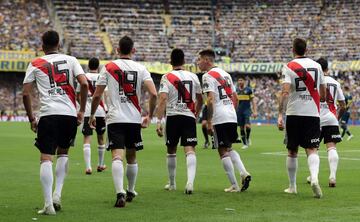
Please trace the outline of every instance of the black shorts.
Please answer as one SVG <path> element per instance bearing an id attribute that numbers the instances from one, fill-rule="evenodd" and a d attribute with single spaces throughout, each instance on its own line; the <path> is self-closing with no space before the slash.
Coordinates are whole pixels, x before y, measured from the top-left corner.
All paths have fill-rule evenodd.
<path id="1" fill-rule="evenodd" d="M 251 113 L 247 112 L 243 113 L 237 113 L 237 118 L 238 124 L 240 127 L 244 127 L 246 125 L 250 125 L 250 119 Z"/>
<path id="2" fill-rule="evenodd" d="M 118 149 L 125 149 L 123 148 L 131 149 L 135 148 L 137 151 L 143 149 L 143 145 L 141 133 L 141 124 L 129 123 L 114 123 L 107 125 L 108 141 L 108 146 L 107 150 Z"/>
<path id="3" fill-rule="evenodd" d="M 207 107 L 206 104 L 202 110 L 202 113 L 200 121 L 202 122 L 203 121 L 207 121 Z"/>
<path id="4" fill-rule="evenodd" d="M 299 145 L 304 148 L 318 148 L 320 143 L 320 117 L 298 116 L 287 116 L 286 123 L 286 131 L 288 139 L 287 146 L 288 149 L 293 150 L 297 149 Z"/>
<path id="5" fill-rule="evenodd" d="M 321 129 L 321 136 L 320 138 L 321 140 L 324 139 L 324 144 L 331 142 L 337 143 L 342 141 L 342 138 L 340 134 L 339 127 L 337 126 L 323 126 Z"/>
<path id="6" fill-rule="evenodd" d="M 165 133 L 165 137 L 166 145 L 170 147 L 176 147 L 178 143 L 180 138 L 181 138 L 180 146 L 196 146 L 197 144 L 196 125 L 196 121 L 194 118 L 187 116 L 181 115 L 177 115 L 175 116 L 167 116 L 166 118 Z"/>
<path id="7" fill-rule="evenodd" d="M 99 135 L 103 135 L 106 129 L 105 118 L 106 117 L 96 117 L 96 129 L 95 129 L 97 134 Z M 85 117 L 84 120 L 82 131 L 82 133 L 84 136 L 88 136 L 93 135 L 93 130 L 88 123 L 89 119 L 89 117 Z"/>
<path id="8" fill-rule="evenodd" d="M 37 135 L 35 146 L 39 149 L 41 153 L 53 155 L 55 154 L 57 147 L 66 149 L 70 147 L 73 143 L 76 135 L 77 129 L 77 118 L 73 116 L 61 115 L 50 115 L 41 117 L 38 124 Z"/>
<path id="9" fill-rule="evenodd" d="M 237 123 L 225 123 L 221 124 L 217 124 L 213 126 L 214 128 L 214 146 L 217 148 L 221 147 L 226 148 L 231 148 L 232 144 L 232 143 L 236 142 L 237 138 L 238 138 L 237 127 Z"/>

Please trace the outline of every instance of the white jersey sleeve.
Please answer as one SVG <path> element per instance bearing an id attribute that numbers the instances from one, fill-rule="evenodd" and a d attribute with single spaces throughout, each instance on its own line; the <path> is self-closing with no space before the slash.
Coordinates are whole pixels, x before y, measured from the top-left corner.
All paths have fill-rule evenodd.
<path id="1" fill-rule="evenodd" d="M 345 99 L 339 82 L 328 76 L 325 76 L 324 80 L 327 88 L 326 98 L 326 102 L 321 102 L 320 107 L 320 122 L 321 126 L 338 126 L 337 113 L 337 109 L 336 102 L 339 101 L 344 101 Z"/>
<path id="2" fill-rule="evenodd" d="M 212 121 L 214 125 L 226 123 L 237 123 L 237 117 L 233 102 L 231 98 L 234 88 L 231 77 L 228 73 L 223 70 L 219 68 L 213 68 L 209 71 L 203 75 L 203 93 L 213 92 L 215 98 L 214 107 L 214 111 Z"/>
<path id="3" fill-rule="evenodd" d="M 65 115 L 76 116 L 76 103 L 74 83 L 76 76 L 84 73 L 80 65 L 74 57 L 61 54 L 50 54 L 39 58 L 34 59 L 29 65 L 24 79 L 24 83 L 35 82 L 39 92 L 40 98 L 40 111 L 39 113 L 40 117 L 50 115 Z"/>
<path id="4" fill-rule="evenodd" d="M 282 83 L 288 83 L 291 85 L 290 89 L 290 93 L 287 105 L 286 115 L 305 116 L 319 117 L 320 109 L 320 84 L 324 84 L 324 76 L 320 65 L 314 61 L 310 59 L 306 58 L 296 58 L 290 62 L 284 67 L 283 72 L 283 76 Z"/>

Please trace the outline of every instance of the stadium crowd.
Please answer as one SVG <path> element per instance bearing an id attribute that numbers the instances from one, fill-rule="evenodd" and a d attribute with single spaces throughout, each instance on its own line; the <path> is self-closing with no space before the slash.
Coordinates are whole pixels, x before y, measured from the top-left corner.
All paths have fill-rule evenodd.
<path id="1" fill-rule="evenodd" d="M 87 59 L 92 56 L 108 59 L 115 58 L 115 47 L 119 36 L 128 35 L 137 40 L 136 47 L 139 52 L 136 59 L 140 61 L 156 61 L 167 62 L 169 53 L 173 47 L 183 48 L 186 53 L 186 60 L 191 63 L 199 49 L 214 46 L 223 54 L 231 57 L 232 62 L 281 62 L 288 61 L 291 57 L 288 47 L 295 36 L 307 39 L 309 43 L 309 55 L 315 58 L 325 56 L 330 60 L 351 60 L 360 59 L 359 49 L 360 41 L 359 33 L 360 27 L 358 18 L 360 13 L 358 0 L 343 1 L 339 0 L 306 0 L 301 2 L 292 0 L 285 1 L 277 0 L 268 1 L 262 0 L 253 1 L 235 0 L 199 0 L 195 1 L 183 0 L 167 1 L 163 0 L 137 1 L 126 0 L 122 1 L 105 0 L 101 1 L 86 0 L 80 1 L 69 0 L 65 1 L 55 0 L 47 7 L 44 1 L 15 0 L 17 1 L 0 1 L 0 24 L 1 30 L 0 49 L 29 50 L 40 50 L 40 40 L 36 34 L 55 26 L 51 21 L 48 11 L 56 15 L 55 23 L 59 23 L 63 31 L 65 51 L 79 58 Z M 110 45 L 112 52 L 108 53 L 106 49 Z M 293 16 L 300 13 L 304 16 Z M 5 10 L 10 8 L 15 10 Z"/>

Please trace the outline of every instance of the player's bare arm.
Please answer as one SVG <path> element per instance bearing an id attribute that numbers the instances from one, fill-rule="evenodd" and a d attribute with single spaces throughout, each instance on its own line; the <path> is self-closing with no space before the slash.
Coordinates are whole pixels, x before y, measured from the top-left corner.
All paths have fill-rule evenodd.
<path id="1" fill-rule="evenodd" d="M 320 100 L 321 102 L 325 102 L 326 100 L 326 85 L 324 84 L 320 84 Z"/>
<path id="2" fill-rule="evenodd" d="M 149 114 L 148 116 L 144 118 L 142 125 L 143 128 L 147 128 L 150 122 L 153 117 L 155 108 L 156 108 L 157 94 L 157 92 L 154 84 L 153 81 L 147 80 L 145 80 L 144 83 L 145 88 L 148 92 L 150 96 L 149 101 Z"/>
<path id="3" fill-rule="evenodd" d="M 207 119 L 207 124 L 208 124 L 207 128 L 210 135 L 213 135 L 213 130 L 212 121 L 214 110 L 214 108 L 215 96 L 213 92 L 208 92 L 207 95 L 207 109 L 208 114 Z"/>
<path id="4" fill-rule="evenodd" d="M 87 80 L 85 74 L 81 74 L 76 77 L 78 82 L 80 85 L 80 108 L 78 113 L 77 116 L 78 125 L 80 125 L 82 122 L 83 121 L 86 104 L 86 102 L 88 94 L 88 85 Z"/>
<path id="5" fill-rule="evenodd" d="M 202 109 L 203 101 L 203 99 L 202 94 L 196 94 L 196 102 L 195 115 L 196 119 L 198 117 Z"/>
<path id="6" fill-rule="evenodd" d="M 235 110 L 237 110 L 239 103 L 238 96 L 236 92 L 236 91 L 232 93 L 232 98 L 231 98 L 233 102 Z"/>
<path id="7" fill-rule="evenodd" d="M 340 100 L 342 101 L 338 101 L 339 108 L 338 113 L 338 119 L 339 121 L 344 113 L 345 113 L 346 109 L 346 104 L 344 100 Z"/>
<path id="8" fill-rule="evenodd" d="M 278 116 L 278 128 L 279 130 L 283 130 L 284 129 L 283 116 L 283 111 L 285 104 L 285 100 L 286 102 L 289 95 L 290 89 L 290 84 L 288 83 L 283 83 L 282 90 L 282 91 L 280 95 L 279 101 Z"/>
<path id="9" fill-rule="evenodd" d="M 156 115 L 158 120 L 157 123 L 157 127 L 156 131 L 159 137 L 162 137 L 163 135 L 163 128 L 161 122 L 162 118 L 164 117 L 166 106 L 167 101 L 168 97 L 167 93 L 162 92 L 162 93 L 159 94 L 158 104 L 157 108 L 157 112 Z"/>
<path id="10" fill-rule="evenodd" d="M 96 124 L 95 116 L 94 115 L 96 111 L 98 106 L 99 106 L 102 96 L 106 87 L 105 85 L 98 85 L 93 95 L 91 105 L 91 113 L 89 119 L 89 123 L 90 127 L 95 128 Z"/>
<path id="11" fill-rule="evenodd" d="M 252 109 L 253 117 L 256 118 L 257 116 L 257 108 L 256 103 L 254 99 L 254 97 L 252 97 L 251 100 L 252 105 Z"/>
<path id="12" fill-rule="evenodd" d="M 38 131 L 37 130 L 37 122 L 35 116 L 33 115 L 32 106 L 31 96 L 32 88 L 32 83 L 25 83 L 23 86 L 23 103 L 29 120 L 31 129 L 34 132 Z"/>

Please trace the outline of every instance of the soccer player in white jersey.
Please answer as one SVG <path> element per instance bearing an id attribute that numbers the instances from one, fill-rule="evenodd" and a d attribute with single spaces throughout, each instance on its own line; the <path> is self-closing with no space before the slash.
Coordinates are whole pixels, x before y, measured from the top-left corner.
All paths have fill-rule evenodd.
<path id="1" fill-rule="evenodd" d="M 231 184 L 230 188 L 225 189 L 225 192 L 234 192 L 245 191 L 249 186 L 251 179 L 250 175 L 245 168 L 239 155 L 236 151 L 231 149 L 232 144 L 238 139 L 237 128 L 237 118 L 235 109 L 238 103 L 236 91 L 231 77 L 228 73 L 214 65 L 215 55 L 214 51 L 210 49 L 200 51 L 197 63 L 201 71 L 206 72 L 203 76 L 202 80 L 203 86 L 203 93 L 207 95 L 208 116 L 207 120 L 209 133 L 214 135 L 214 143 L 216 148 L 217 148 L 225 171 Z M 241 190 L 238 184 L 234 170 L 235 166 L 238 170 L 242 179 L 242 185 Z"/>
<path id="2" fill-rule="evenodd" d="M 150 74 L 143 65 L 131 60 L 132 55 L 135 53 L 134 43 L 131 38 L 125 36 L 120 39 L 118 51 L 120 58 L 106 64 L 100 72 L 100 76 L 96 84 L 96 89 L 93 98 L 91 108 L 91 115 L 88 123 L 94 127 L 96 122 L 95 117 L 95 113 L 101 99 L 103 93 L 106 86 L 108 87 L 108 109 L 107 118 L 108 148 L 112 153 L 112 174 L 117 197 L 115 207 L 125 207 L 125 202 L 131 202 L 136 195 L 135 186 L 138 170 L 138 165 L 136 159 L 136 151 L 143 149 L 141 133 L 141 127 L 146 128 L 153 115 L 156 104 L 157 91 Z M 142 85 L 147 90 L 150 96 L 149 105 L 149 114 L 142 121 L 140 103 Z M 125 193 L 123 186 L 123 174 L 124 176 L 123 162 L 124 150 L 126 147 L 126 159 L 127 161 L 126 174 L 128 181 L 128 188 Z"/>
<path id="3" fill-rule="evenodd" d="M 84 72 L 82 68 L 75 57 L 70 56 L 59 53 L 59 36 L 57 32 L 53 31 L 47 31 L 42 36 L 42 46 L 45 56 L 34 59 L 29 65 L 24 79 L 23 92 L 23 101 L 31 126 L 31 130 L 37 133 L 36 146 L 41 152 L 40 161 L 40 180 L 42 185 L 45 204 L 43 209 L 37 212 L 40 214 L 51 215 L 56 215 L 55 210 L 61 210 L 61 193 L 68 167 L 68 150 L 70 146 L 75 138 L 77 127 L 83 120 L 84 113 L 86 102 L 88 86 Z M 40 101 L 39 122 L 33 114 L 31 99 L 32 84 L 35 82 L 40 95 Z M 76 103 L 74 83 L 75 79 L 79 82 L 82 101 L 80 107 L 79 112 L 76 111 Z M 54 154 L 57 153 L 56 174 L 56 187 L 52 196 L 53 178 L 52 163 Z"/>
<path id="4" fill-rule="evenodd" d="M 284 127 L 283 114 L 284 101 L 288 98 L 286 113 L 286 131 L 288 139 L 287 143 L 288 155 L 286 163 L 289 179 L 289 187 L 284 192 L 297 194 L 296 179 L 296 173 L 298 166 L 297 154 L 299 145 L 304 148 L 308 157 L 308 164 L 311 176 L 311 185 L 314 197 L 321 198 L 322 194 L 318 179 L 320 159 L 317 151 L 320 143 L 320 101 L 325 101 L 326 90 L 323 73 L 320 65 L 311 59 L 304 57 L 306 50 L 306 41 L 297 37 L 293 42 L 293 46 L 294 60 L 285 65 L 282 72 L 283 77 L 282 84 L 282 90 L 279 105 L 278 126 L 281 131 Z"/>
<path id="5" fill-rule="evenodd" d="M 83 136 L 84 134 L 83 151 L 86 169 L 85 172 L 88 176 L 92 174 L 91 159 L 91 135 L 93 135 L 93 130 L 88 123 L 90 115 L 92 95 L 94 94 L 96 87 L 96 82 L 99 77 L 98 71 L 99 65 L 99 60 L 96 58 L 91 58 L 88 63 L 89 73 L 85 73 L 89 87 L 88 95 L 84 117 L 84 121 L 82 131 Z M 106 127 L 105 121 L 106 109 L 105 105 L 104 100 L 100 100 L 100 105 L 97 109 L 95 113 L 96 125 L 96 130 L 98 146 L 98 159 L 97 172 L 101 172 L 106 169 L 106 165 L 104 163 L 105 144 L 104 139 L 104 135 Z M 81 97 L 79 96 L 80 88 L 78 84 L 77 90 L 77 94 L 79 102 Z"/>
<path id="6" fill-rule="evenodd" d="M 336 144 L 342 140 L 339 129 L 339 121 L 345 111 L 346 106 L 345 99 L 344 95 L 339 82 L 329 76 L 328 63 L 326 59 L 320 57 L 317 61 L 321 66 L 325 76 L 325 82 L 327 90 L 326 97 L 326 101 L 320 103 L 320 115 L 321 137 L 326 145 L 328 155 L 328 159 L 330 171 L 329 182 L 329 187 L 336 187 L 336 174 L 339 158 L 336 148 Z M 337 107 L 336 103 L 337 101 L 340 107 L 337 113 Z"/>
<path id="7" fill-rule="evenodd" d="M 181 49 L 174 49 L 171 53 L 171 63 L 173 70 L 163 76 L 160 83 L 159 96 L 159 101 L 157 109 L 157 116 L 158 120 L 157 127 L 157 133 L 161 138 L 163 135 L 163 128 L 161 122 L 166 110 L 165 138 L 167 149 L 167 164 L 169 176 L 169 182 L 165 187 L 166 190 L 176 190 L 176 184 L 175 179 L 176 175 L 176 157 L 177 145 L 180 138 L 181 140 L 180 145 L 183 146 L 186 155 L 187 173 L 187 181 L 185 189 L 185 194 L 192 194 L 194 181 L 196 172 L 196 165 L 195 146 L 197 145 L 196 126 L 196 118 L 201 110 L 202 104 L 202 93 L 199 78 L 194 74 L 184 70 L 183 64 L 185 64 L 184 53 Z"/>

